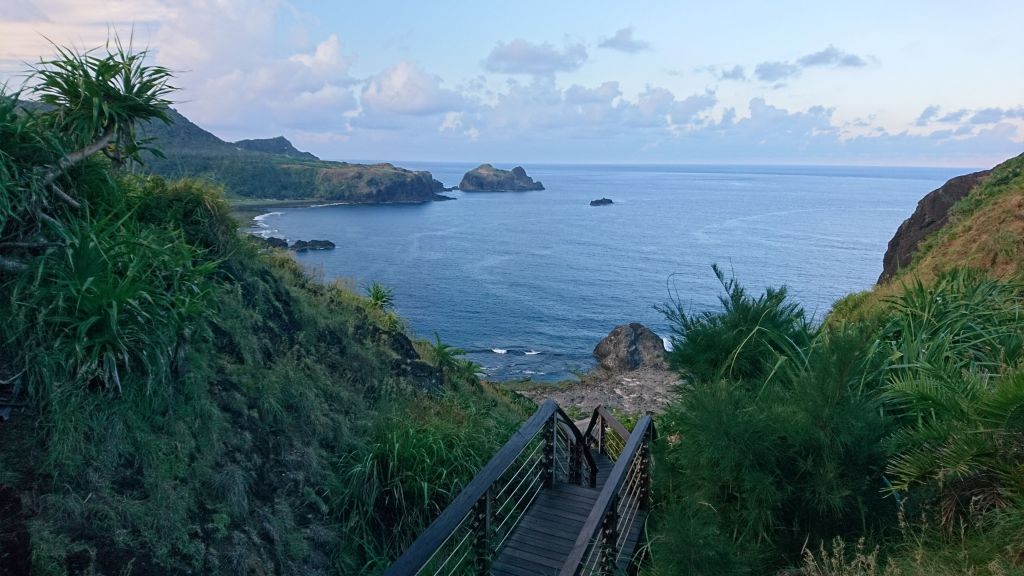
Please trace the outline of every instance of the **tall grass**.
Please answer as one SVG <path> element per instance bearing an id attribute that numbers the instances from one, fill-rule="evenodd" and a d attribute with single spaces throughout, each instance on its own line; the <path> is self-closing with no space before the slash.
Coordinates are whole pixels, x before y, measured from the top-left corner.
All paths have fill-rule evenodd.
<path id="1" fill-rule="evenodd" d="M 885 312 L 826 324 L 824 328 L 793 333 L 796 322 L 776 321 L 802 318 L 802 312 L 769 290 L 760 299 L 748 295 L 734 283 L 724 282 L 723 310 L 687 316 L 671 308 L 666 316 L 675 324 L 675 365 L 691 379 L 663 418 L 664 454 L 655 485 L 665 510 L 656 516 L 655 536 L 674 545 L 664 552 L 652 545 L 654 573 L 737 573 L 797 565 L 806 550 L 817 550 L 835 538 L 854 541 L 863 537 L 886 544 L 882 552 L 900 560 L 892 565 L 911 574 L 927 573 L 902 559 L 961 533 L 972 562 L 1012 564 L 1023 558 L 1021 543 L 1005 526 L 1020 526 L 1024 462 L 1024 316 L 1019 283 L 988 280 L 973 272 L 951 271 L 930 285 L 912 284 L 884 304 Z M 884 570 L 876 555 L 859 550 L 850 561 L 839 547 L 812 557 L 805 567 L 810 573 L 873 574 Z M 899 542 L 921 532 L 929 535 L 914 548 L 901 548 Z M 898 530 L 900 510 L 918 524 Z M 995 538 L 998 544 L 982 546 L 983 534 Z M 706 543 L 701 546 L 682 544 L 687 538 Z M 732 546 L 739 558 L 723 555 Z M 922 525 L 935 525 L 938 531 L 927 532 Z"/>
<path id="2" fill-rule="evenodd" d="M 394 404 L 378 422 L 363 446 L 347 454 L 340 463 L 341 473 L 329 493 L 330 506 L 338 511 L 346 538 L 340 554 L 347 559 L 342 564 L 344 573 L 378 573 L 388 566 L 446 506 L 510 437 L 519 421 L 519 415 L 499 401 L 453 393 L 440 396 L 424 396 L 411 401 Z"/>

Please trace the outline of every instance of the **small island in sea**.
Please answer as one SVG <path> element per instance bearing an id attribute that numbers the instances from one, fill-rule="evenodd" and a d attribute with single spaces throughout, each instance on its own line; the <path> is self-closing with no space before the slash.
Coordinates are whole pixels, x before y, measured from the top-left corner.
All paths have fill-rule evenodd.
<path id="1" fill-rule="evenodd" d="M 608 198 L 603 197 L 601 198 L 590 201 L 590 206 L 602 206 L 614 204 L 612 200 Z"/>
<path id="2" fill-rule="evenodd" d="M 545 190 L 543 184 L 539 181 L 534 181 L 521 166 L 517 166 L 511 170 L 505 170 L 496 168 L 490 164 L 481 164 L 481 165 L 465 173 L 459 185 L 459 189 L 466 192 L 477 191 L 522 191 Z"/>

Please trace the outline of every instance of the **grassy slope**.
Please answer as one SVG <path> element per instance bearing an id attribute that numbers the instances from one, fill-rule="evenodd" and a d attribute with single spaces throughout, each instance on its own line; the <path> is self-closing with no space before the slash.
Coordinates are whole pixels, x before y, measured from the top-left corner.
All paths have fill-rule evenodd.
<path id="1" fill-rule="evenodd" d="M 1024 154 L 997 165 L 987 178 L 950 210 L 950 223 L 923 241 L 910 265 L 900 270 L 893 279 L 869 291 L 852 294 L 840 300 L 834 305 L 829 321 L 864 319 L 883 308 L 885 300 L 900 292 L 904 286 L 918 280 L 928 284 L 942 271 L 957 267 L 971 268 L 995 279 L 1008 279 L 1024 272 L 1024 163 Z"/>
<path id="2" fill-rule="evenodd" d="M 215 262 L 215 281 L 204 319 L 192 335 L 183 360 L 154 382 L 124 371 L 122 394 L 55 371 L 27 409 L 0 426 L 0 501 L 13 490 L 22 511 L 0 517 L 0 555 L 28 556 L 36 574 L 372 574 L 398 552 L 496 449 L 521 416 L 519 407 L 470 383 L 451 382 L 443 392 L 424 392 L 438 379 L 437 371 L 416 357 L 393 315 L 373 307 L 349 287 L 310 276 L 285 254 L 264 250 L 236 236 L 219 193 L 200 183 L 171 184 L 127 179 L 118 184 L 131 206 L 122 207 L 142 233 L 163 228 L 179 231 L 192 247 L 194 259 Z M 60 351 L 44 342 L 10 341 L 0 351 L 0 369 L 5 377 L 18 371 L 20 359 L 34 358 L 39 366 L 60 366 Z M 28 533 L 28 548 L 10 545 L 3 535 Z M 145 352 L 146 333 L 141 333 L 133 351 Z M 13 296 L 4 285 L 5 307 Z"/>

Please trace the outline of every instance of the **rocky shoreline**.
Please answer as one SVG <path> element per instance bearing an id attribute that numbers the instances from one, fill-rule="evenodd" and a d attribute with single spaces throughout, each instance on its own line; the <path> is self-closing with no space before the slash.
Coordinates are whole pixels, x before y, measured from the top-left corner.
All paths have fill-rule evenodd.
<path id="1" fill-rule="evenodd" d="M 597 369 L 581 376 L 579 382 L 567 382 L 555 385 L 536 385 L 516 390 L 521 394 L 537 402 L 552 399 L 562 406 L 588 411 L 599 405 L 633 413 L 663 412 L 673 400 L 676 390 L 683 383 L 680 375 L 668 369 L 665 360 L 665 351 L 662 338 L 638 322 L 615 327 L 593 350 L 598 363 Z"/>

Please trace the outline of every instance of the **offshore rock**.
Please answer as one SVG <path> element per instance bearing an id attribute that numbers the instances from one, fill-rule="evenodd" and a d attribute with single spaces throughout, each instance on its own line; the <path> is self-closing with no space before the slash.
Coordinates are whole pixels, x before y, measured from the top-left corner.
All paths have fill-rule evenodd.
<path id="1" fill-rule="evenodd" d="M 290 246 L 290 249 L 299 252 L 304 252 L 314 250 L 331 250 L 335 248 L 335 244 L 333 242 L 326 240 L 311 240 L 309 241 L 299 240 Z"/>
<path id="2" fill-rule="evenodd" d="M 521 166 L 517 166 L 510 171 L 496 168 L 489 164 L 483 164 L 467 172 L 459 184 L 460 191 L 521 191 L 544 190 L 543 184 L 530 178 Z"/>
<path id="3" fill-rule="evenodd" d="M 594 200 L 590 201 L 590 206 L 602 206 L 614 204 L 612 200 L 608 198 L 601 198 Z"/>
<path id="4" fill-rule="evenodd" d="M 665 350 L 663 340 L 655 333 L 640 323 L 632 323 L 616 327 L 595 347 L 593 354 L 602 369 L 613 373 L 632 371 L 642 367 L 649 367 L 663 369 L 665 365 Z"/>

